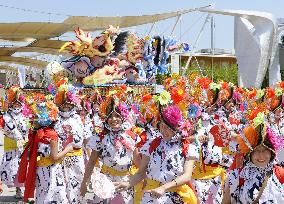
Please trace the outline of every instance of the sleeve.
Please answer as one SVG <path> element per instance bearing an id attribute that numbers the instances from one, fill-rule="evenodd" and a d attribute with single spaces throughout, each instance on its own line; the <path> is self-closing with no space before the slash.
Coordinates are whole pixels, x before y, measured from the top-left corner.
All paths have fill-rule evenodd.
<path id="1" fill-rule="evenodd" d="M 72 126 L 72 130 L 71 132 L 73 136 L 73 143 L 75 148 L 81 148 L 83 145 L 84 133 L 84 129 L 83 124 L 80 118 L 74 118 L 74 121 L 73 119 L 71 124 Z"/>
<path id="2" fill-rule="evenodd" d="M 84 126 L 84 139 L 89 139 L 92 135 L 93 134 L 93 130 L 94 130 L 92 122 L 88 120 L 89 121 L 85 121 L 87 122 Z"/>
<path id="3" fill-rule="evenodd" d="M 188 149 L 187 155 L 186 156 L 187 158 L 191 158 L 191 159 L 196 161 L 199 160 L 200 154 L 198 146 L 195 144 L 190 143 Z"/>
<path id="4" fill-rule="evenodd" d="M 202 146 L 202 152 L 205 165 L 206 164 L 220 164 L 222 161 L 222 148 L 214 145 L 213 143 L 209 141 L 208 143 L 204 143 Z"/>
<path id="5" fill-rule="evenodd" d="M 239 146 L 237 142 L 235 141 L 230 141 L 229 144 L 229 149 L 231 152 L 235 152 L 235 153 L 239 152 Z"/>
<path id="6" fill-rule="evenodd" d="M 4 128 L 5 124 L 4 116 L 2 114 L 0 117 L 0 127 L 1 129 Z"/>
<path id="7" fill-rule="evenodd" d="M 221 163 L 220 161 L 220 165 L 221 165 L 228 168 L 232 166 L 231 165 L 233 164 L 234 159 L 234 155 L 230 154 L 224 154 L 223 152 Z"/>
<path id="8" fill-rule="evenodd" d="M 15 125 L 13 119 L 8 115 L 6 113 L 3 117 L 3 118 L 5 122 L 4 130 L 7 131 L 12 131 L 15 127 Z"/>
<path id="9" fill-rule="evenodd" d="M 229 187 L 230 189 L 230 193 L 232 193 L 237 192 L 237 191 L 239 184 L 239 172 L 238 174 L 239 169 L 234 169 L 236 170 L 230 170 L 227 175 L 225 182 L 225 189 Z"/>
<path id="10" fill-rule="evenodd" d="M 87 145 L 88 149 L 89 148 L 96 151 L 101 151 L 102 147 L 102 145 L 100 137 L 96 134 L 97 135 L 93 135 L 92 138 L 91 136 Z"/>

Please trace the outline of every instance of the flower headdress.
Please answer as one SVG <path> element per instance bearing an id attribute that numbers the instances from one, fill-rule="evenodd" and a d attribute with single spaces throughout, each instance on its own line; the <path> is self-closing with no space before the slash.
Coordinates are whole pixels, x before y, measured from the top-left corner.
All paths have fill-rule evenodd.
<path id="1" fill-rule="evenodd" d="M 190 115 L 188 110 L 191 103 L 192 96 L 189 92 L 189 81 L 185 78 L 178 75 L 173 75 L 172 77 L 165 79 L 165 90 L 161 91 L 160 95 L 154 96 L 154 99 L 159 105 L 161 119 L 170 127 L 174 130 L 182 132 L 185 137 L 189 129 L 193 127 L 190 123 L 189 119 Z M 188 129 L 185 131 L 183 130 Z"/>
<path id="2" fill-rule="evenodd" d="M 127 102 L 128 102 L 128 98 L 127 97 L 132 90 L 131 89 L 131 88 L 124 85 L 120 85 L 112 88 L 108 90 L 108 92 L 105 97 L 102 103 L 101 104 L 101 111 L 103 115 L 104 115 L 106 119 L 114 112 L 115 112 L 121 116 L 124 119 L 128 118 L 129 112 L 129 108 Z"/>
<path id="3" fill-rule="evenodd" d="M 22 104 L 24 99 L 24 96 L 22 95 L 20 87 L 16 85 L 15 85 L 11 87 L 6 91 L 7 101 L 8 105 L 11 106 L 16 102 L 18 102 Z"/>
<path id="4" fill-rule="evenodd" d="M 266 115 L 262 112 L 261 112 L 257 114 L 257 116 L 251 122 L 244 130 L 242 134 L 238 136 L 237 140 L 239 144 L 240 149 L 242 153 L 247 154 L 253 151 L 257 146 L 261 145 L 265 146 L 271 150 L 274 154 L 281 146 L 284 146 L 284 139 L 280 136 L 273 132 L 266 121 Z"/>
<path id="5" fill-rule="evenodd" d="M 233 100 L 233 95 L 234 89 L 233 84 L 222 81 L 220 82 L 219 83 L 221 87 L 220 90 L 218 94 L 218 103 L 219 105 L 223 105 L 225 106 L 232 98 Z"/>
<path id="6" fill-rule="evenodd" d="M 54 101 L 57 106 L 60 106 L 66 103 L 69 103 L 75 106 L 79 106 L 80 104 L 80 99 L 78 95 L 78 90 L 73 86 L 69 84 L 64 84 L 59 87 L 55 97 Z"/>
<path id="7" fill-rule="evenodd" d="M 26 97 L 26 101 L 30 111 L 30 114 L 33 116 L 31 117 L 35 119 L 40 126 L 49 126 L 53 122 L 57 120 L 58 111 L 58 107 L 50 100 L 47 99 L 44 94 L 40 93 L 33 93 L 33 94 Z"/>

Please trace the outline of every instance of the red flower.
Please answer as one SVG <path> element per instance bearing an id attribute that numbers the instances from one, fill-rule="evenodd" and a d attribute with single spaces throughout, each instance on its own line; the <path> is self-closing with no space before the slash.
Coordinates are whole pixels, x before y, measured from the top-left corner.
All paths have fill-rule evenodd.
<path id="1" fill-rule="evenodd" d="M 257 94 L 257 93 L 256 89 L 252 89 L 254 90 L 250 91 L 249 95 L 249 99 L 253 99 Z"/>
<path id="2" fill-rule="evenodd" d="M 227 82 L 222 82 L 222 88 L 225 89 L 229 89 L 229 86 Z"/>
<path id="3" fill-rule="evenodd" d="M 268 88 L 267 91 L 267 97 L 270 98 L 274 98 L 275 96 L 275 90 L 272 88 Z"/>
<path id="4" fill-rule="evenodd" d="M 125 85 L 121 85 L 118 87 L 125 91 L 126 89 L 127 91 L 127 86 Z"/>
<path id="5" fill-rule="evenodd" d="M 213 81 L 206 77 L 203 78 L 199 78 L 198 81 L 197 79 L 198 85 L 199 83 L 203 90 L 204 89 L 208 89 L 210 85 L 210 83 Z"/>
<path id="6" fill-rule="evenodd" d="M 284 89 L 284 81 L 281 81 L 279 84 L 280 88 Z"/>
<path id="7" fill-rule="evenodd" d="M 152 99 L 152 95 L 151 94 L 147 94 L 143 96 L 142 99 L 142 100 L 144 103 L 150 101 Z"/>

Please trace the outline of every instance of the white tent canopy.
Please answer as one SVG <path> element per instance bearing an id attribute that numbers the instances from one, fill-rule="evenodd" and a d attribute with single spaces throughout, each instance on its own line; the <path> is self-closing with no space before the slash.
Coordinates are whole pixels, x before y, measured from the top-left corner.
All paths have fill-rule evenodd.
<path id="1" fill-rule="evenodd" d="M 281 80 L 280 69 L 279 63 L 273 63 L 277 58 L 278 45 L 277 40 L 278 34 L 277 30 L 278 28 L 276 20 L 270 13 L 253 11 L 235 10 L 226 10 L 204 9 L 200 9 L 200 11 L 210 13 L 226 15 L 235 17 L 235 45 L 239 74 L 238 78 L 239 86 L 250 87 L 254 86 L 255 87 L 260 88 L 264 79 L 267 70 L 269 70 L 269 84 L 272 85 Z"/>

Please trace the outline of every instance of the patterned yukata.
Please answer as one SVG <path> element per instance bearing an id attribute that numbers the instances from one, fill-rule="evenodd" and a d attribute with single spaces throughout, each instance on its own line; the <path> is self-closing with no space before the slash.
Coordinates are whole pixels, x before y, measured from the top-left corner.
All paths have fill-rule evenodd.
<path id="1" fill-rule="evenodd" d="M 162 138 L 158 147 L 150 154 L 150 147 L 155 137 L 147 141 L 140 151 L 144 155 L 150 157 L 146 174 L 148 179 L 158 181 L 162 184 L 164 184 L 172 181 L 176 178 L 184 173 L 184 164 L 187 157 L 194 160 L 198 160 L 199 154 L 196 145 L 192 144 L 189 144 L 188 151 L 185 157 L 182 153 L 182 148 L 181 135 L 177 134 L 169 141 L 164 141 Z M 180 204 L 184 203 L 179 195 L 175 192 L 167 192 L 159 198 L 152 197 L 150 193 L 145 192 L 141 201 L 141 204 L 151 203 L 152 204 Z M 158 137 L 162 137 L 161 133 L 159 133 Z"/>
<path id="2" fill-rule="evenodd" d="M 3 126 L 4 140 L 4 153 L 1 164 L 0 169 L 1 181 L 9 187 L 22 187 L 23 185 L 18 183 L 17 178 L 17 174 L 19 166 L 20 157 L 22 153 L 23 149 L 24 140 L 27 139 L 28 129 L 27 124 L 27 120 L 22 113 L 18 114 L 9 111 L 3 116 L 4 122 Z"/>
<path id="3" fill-rule="evenodd" d="M 277 125 L 274 121 L 274 119 L 272 119 L 269 125 L 270 125 L 270 127 L 275 133 L 276 134 L 281 137 L 284 138 L 284 118 L 281 118 L 279 123 Z M 283 147 L 279 149 L 277 153 L 277 158 L 279 162 L 279 163 L 283 168 L 284 166 L 284 147 Z M 275 114 L 271 113 L 269 114 L 274 114 L 271 117 L 274 117 L 274 115 Z"/>
<path id="4" fill-rule="evenodd" d="M 266 168 L 262 168 L 255 166 L 252 162 L 248 162 L 242 169 L 236 169 L 231 171 L 228 176 L 226 183 L 226 188 L 230 187 L 231 203 L 244 204 L 251 204 L 257 197 L 260 189 L 263 183 L 265 178 L 268 171 L 272 171 L 274 167 L 271 161 Z M 275 171 L 273 171 L 261 196 L 258 203 L 263 204 L 279 204 L 284 203 L 284 184 L 280 182 L 275 173 Z"/>
<path id="5" fill-rule="evenodd" d="M 80 186 L 82 182 L 85 170 L 85 166 L 82 147 L 85 135 L 83 131 L 83 124 L 79 115 L 78 116 L 75 112 L 71 112 L 69 118 L 64 118 L 60 116 L 54 127 L 55 131 L 59 134 L 59 137 L 63 144 L 67 142 L 72 142 L 74 150 L 81 151 L 78 155 L 71 154 L 67 154 L 63 161 L 64 173 L 67 185 L 67 196 L 69 203 L 75 204 L 79 203 Z M 71 141 L 69 141 L 71 137 Z"/>
<path id="6" fill-rule="evenodd" d="M 47 166 L 38 166 L 36 171 L 37 175 L 36 184 L 36 203 L 40 204 L 44 204 L 59 203 L 65 204 L 69 203 L 67 199 L 66 182 L 64 176 L 63 167 L 61 163 L 58 163 Z M 45 157 L 49 157 L 51 152 L 50 145 L 50 140 L 46 141 L 47 140 L 38 143 L 38 156 Z M 62 143 L 59 139 L 58 142 L 58 152 L 62 151 Z"/>
<path id="7" fill-rule="evenodd" d="M 207 113 L 203 113 L 202 116 L 203 127 L 197 131 L 197 136 L 202 135 L 209 135 L 209 140 L 205 143 L 203 143 L 201 147 L 202 151 L 202 162 L 198 162 L 195 167 L 192 178 L 193 178 L 192 182 L 197 192 L 199 200 L 201 204 L 212 203 L 217 204 L 221 204 L 223 197 L 223 186 L 226 174 L 226 169 L 230 167 L 233 163 L 234 157 L 231 153 L 227 153 L 226 148 L 215 145 L 215 140 L 213 136 L 210 132 L 211 128 L 217 124 L 221 124 L 227 129 L 221 129 L 222 139 L 228 148 L 229 152 L 237 152 L 237 142 L 229 142 L 228 136 L 231 128 L 230 124 L 227 119 L 226 115 L 222 107 L 216 111 L 214 115 L 208 115 Z"/>
<path id="8" fill-rule="evenodd" d="M 107 133 L 102 132 L 100 135 L 95 135 L 91 137 L 88 145 L 91 149 L 96 151 L 100 153 L 99 158 L 103 165 L 112 169 L 116 171 L 121 172 L 129 171 L 133 164 L 132 162 L 133 158 L 133 152 L 137 143 L 140 142 L 139 138 L 133 133 L 129 131 L 130 124 L 124 123 L 120 131 L 114 131 L 106 124 Z M 133 188 L 132 188 L 125 191 L 118 193 L 113 196 L 121 196 L 125 203 L 129 204 L 133 203 L 133 199 L 134 193 Z M 104 168 L 102 168 L 102 172 L 113 182 L 118 182 L 129 181 L 130 175 L 120 176 L 115 176 L 103 171 Z M 99 198 L 95 195 L 93 203 L 109 203 L 111 199 L 105 200 Z"/>

